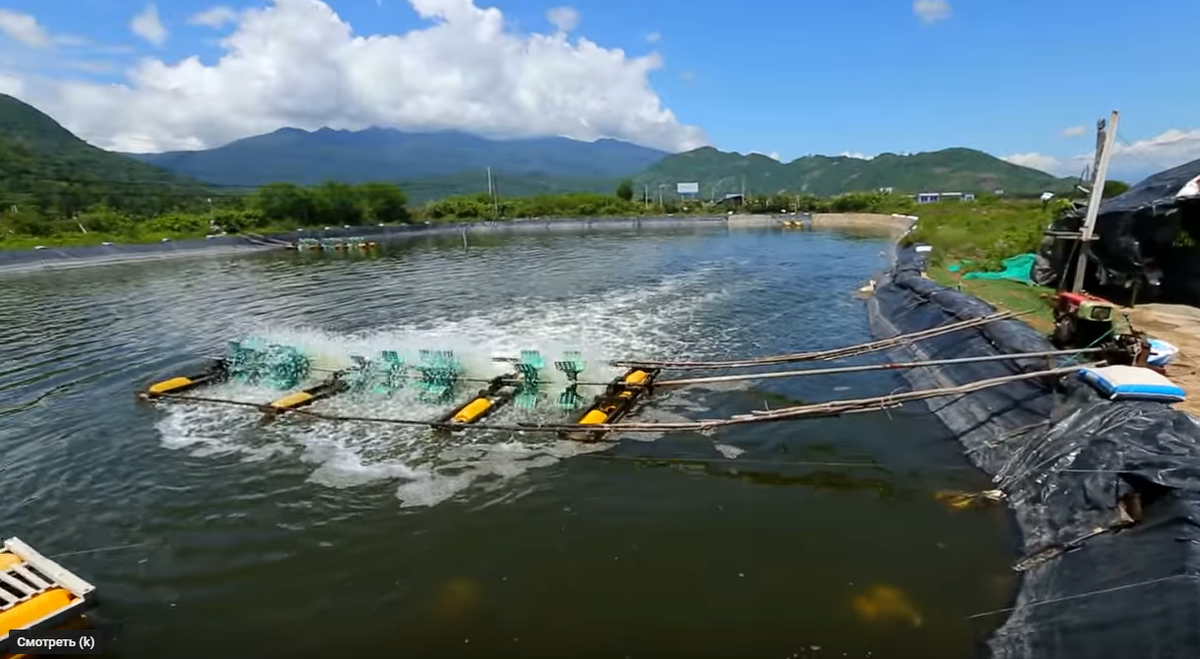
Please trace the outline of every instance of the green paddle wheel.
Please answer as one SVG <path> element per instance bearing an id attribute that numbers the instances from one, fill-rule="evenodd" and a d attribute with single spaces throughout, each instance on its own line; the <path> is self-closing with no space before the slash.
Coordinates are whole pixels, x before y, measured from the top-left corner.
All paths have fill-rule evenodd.
<path id="1" fill-rule="evenodd" d="M 267 343 L 255 337 L 242 342 L 230 342 L 229 347 L 228 369 L 231 379 L 248 384 L 282 390 L 297 388 L 311 373 L 311 364 L 308 358 L 295 347 Z"/>
<path id="2" fill-rule="evenodd" d="M 586 364 L 583 360 L 580 351 L 564 351 L 563 360 L 555 362 L 555 368 L 566 375 L 569 384 L 563 392 L 557 397 L 557 406 L 564 410 L 573 410 L 582 406 L 584 399 L 578 392 L 578 382 L 579 374 L 585 370 Z"/>
<path id="3" fill-rule="evenodd" d="M 417 383 L 420 401 L 431 403 L 444 403 L 450 400 L 453 396 L 457 387 L 462 368 L 461 364 L 450 350 L 421 350 L 419 354 L 420 363 L 417 367 L 420 377 Z"/>
<path id="4" fill-rule="evenodd" d="M 519 361 L 514 365 L 521 377 L 518 382 L 517 390 L 514 400 L 515 405 L 523 409 L 533 409 L 542 397 L 541 390 L 542 385 L 541 372 L 545 367 L 545 360 L 537 350 L 521 350 Z"/>
<path id="5" fill-rule="evenodd" d="M 366 392 L 381 395 L 391 395 L 397 390 L 403 388 L 406 377 L 405 361 L 395 350 L 383 350 L 377 359 L 370 359 L 357 355 L 351 355 L 354 366 L 346 371 L 342 377 L 352 391 L 361 393 Z"/>

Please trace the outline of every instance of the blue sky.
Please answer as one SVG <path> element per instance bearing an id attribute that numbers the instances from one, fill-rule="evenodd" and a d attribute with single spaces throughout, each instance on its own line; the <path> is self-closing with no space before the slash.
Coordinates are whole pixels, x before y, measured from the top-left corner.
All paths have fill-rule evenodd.
<path id="1" fill-rule="evenodd" d="M 272 10 L 266 1 L 0 0 L 0 70 L 6 90 L 38 105 L 95 144 L 138 150 L 198 147 L 291 124 L 357 126 L 374 123 L 409 128 L 458 127 L 488 134 L 566 134 L 585 139 L 610 135 L 676 150 L 707 142 L 724 150 L 773 154 L 786 161 L 807 154 L 915 152 L 963 145 L 1066 174 L 1093 148 L 1093 122 L 1113 108 L 1122 111 L 1117 175 L 1146 173 L 1200 156 L 1200 85 L 1184 84 L 1200 59 L 1200 40 L 1169 36 L 1166 25 L 1200 25 L 1200 2 L 1151 3 L 1155 9 L 1109 0 L 970 2 L 966 0 L 844 0 L 837 2 L 743 0 L 737 3 L 609 0 L 536 1 L 404 0 L 327 0 L 336 17 L 316 11 L 317 0 L 285 0 Z M 339 22 L 353 36 L 409 35 L 374 49 L 353 47 L 331 26 Z M 490 19 L 474 7 L 499 9 L 505 37 L 483 36 Z M 242 61 L 220 64 L 231 47 L 220 41 L 242 32 Z M 562 41 L 538 55 L 531 35 L 560 36 Z M 1100 48 L 1107 60 L 1099 71 L 1089 60 Z"/>

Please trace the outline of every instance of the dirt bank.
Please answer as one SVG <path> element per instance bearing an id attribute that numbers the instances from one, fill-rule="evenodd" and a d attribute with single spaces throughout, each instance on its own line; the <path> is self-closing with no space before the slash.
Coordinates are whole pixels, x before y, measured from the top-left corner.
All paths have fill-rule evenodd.
<path id="1" fill-rule="evenodd" d="M 1174 406 L 1200 420 L 1200 309 L 1182 305 L 1148 304 L 1125 310 L 1136 329 L 1146 332 L 1151 337 L 1165 341 L 1179 348 L 1179 354 L 1167 369 L 1167 374 L 1172 381 L 1184 388 L 1188 395 L 1189 399 Z"/>
<path id="2" fill-rule="evenodd" d="M 811 216 L 812 229 L 857 229 L 876 229 L 889 231 L 899 236 L 908 230 L 916 220 L 908 216 L 864 213 L 818 213 Z"/>

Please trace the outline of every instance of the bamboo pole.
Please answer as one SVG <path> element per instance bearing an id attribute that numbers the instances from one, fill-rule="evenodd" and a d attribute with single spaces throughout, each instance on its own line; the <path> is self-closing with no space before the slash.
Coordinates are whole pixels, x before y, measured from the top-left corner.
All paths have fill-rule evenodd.
<path id="1" fill-rule="evenodd" d="M 507 424 L 481 423 L 464 426 L 444 424 L 423 420 L 328 414 L 301 409 L 286 410 L 282 412 L 330 421 L 377 423 L 390 425 L 448 427 L 523 433 L 530 432 L 608 434 L 612 432 L 641 433 L 654 433 L 672 431 L 709 431 L 720 427 L 806 418 L 817 418 L 852 413 L 894 408 L 908 402 L 930 398 L 964 395 L 1004 384 L 1041 378 L 1057 378 L 1096 364 L 1081 364 L 1073 366 L 988 379 L 957 386 L 914 391 L 868 398 L 834 401 L 796 406 L 768 411 L 756 411 L 723 419 L 713 419 L 693 422 L 596 424 L 530 423 Z M 175 394 L 162 394 L 159 398 L 235 405 L 262 409 L 261 405 L 239 401 Z"/>
<path id="2" fill-rule="evenodd" d="M 823 361 L 871 353 L 902 345 L 984 325 L 995 321 L 1011 319 L 1031 313 L 1027 311 L 1019 313 L 1005 312 L 978 317 L 929 329 L 848 347 L 817 351 L 729 361 L 640 361 L 626 360 L 609 362 L 611 365 L 635 368 L 658 368 L 670 370 L 686 370 L 736 368 L 807 361 Z"/>
<path id="3" fill-rule="evenodd" d="M 653 384 L 652 388 L 726 382 L 849 373 L 884 370 L 899 370 L 912 368 L 1035 358 L 1061 356 L 1071 356 L 1080 354 L 1101 352 L 1103 348 L 1090 348 L 1081 350 L 1065 350 L 995 355 L 988 356 L 880 364 L 820 369 L 808 369 L 777 372 L 743 374 L 659 381 Z"/>
<path id="4" fill-rule="evenodd" d="M 956 386 L 912 391 L 878 397 L 837 401 L 832 402 L 827 405 L 866 407 L 878 404 L 898 403 L 949 396 L 959 396 L 1010 383 L 1042 378 L 1058 378 L 1098 364 L 1097 362 L 987 379 Z M 735 416 L 734 419 L 751 418 L 792 418 L 805 415 L 809 409 L 828 404 L 810 404 L 768 411 L 753 411 L 748 415 Z"/>

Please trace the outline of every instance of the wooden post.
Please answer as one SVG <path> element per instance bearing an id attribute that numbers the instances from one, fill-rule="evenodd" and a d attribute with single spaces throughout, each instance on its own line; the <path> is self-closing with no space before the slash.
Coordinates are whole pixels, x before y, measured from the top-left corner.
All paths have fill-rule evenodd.
<path id="1" fill-rule="evenodd" d="M 1079 253 L 1072 292 L 1079 292 L 1083 289 L 1088 259 L 1088 255 L 1105 183 L 1107 170 L 1111 157 L 1119 120 L 1119 113 L 1114 110 L 1108 123 L 1107 129 L 1095 172 L 1085 221 L 1079 237 L 1080 243 Z"/>
<path id="2" fill-rule="evenodd" d="M 499 220 L 498 195 L 498 191 L 496 185 L 494 184 L 490 166 L 487 167 L 488 185 L 488 192 L 493 212 L 493 219 Z"/>
<path id="3" fill-rule="evenodd" d="M 1097 124 L 1096 145 L 1094 158 L 1088 178 L 1089 183 L 1094 186 L 1099 166 L 1100 158 L 1103 151 L 1106 138 L 1106 128 L 1107 124 L 1104 119 L 1098 119 Z"/>

